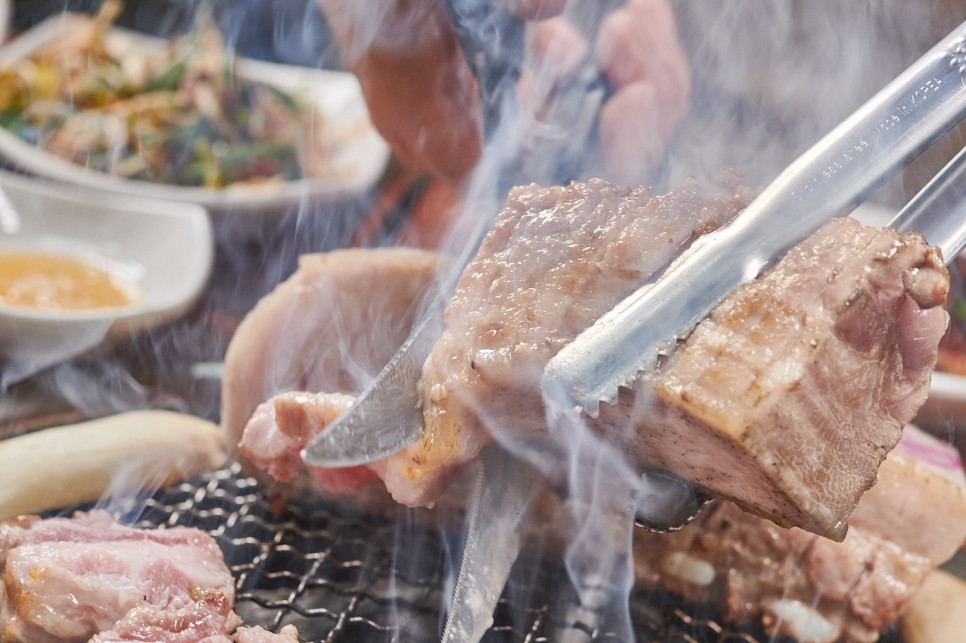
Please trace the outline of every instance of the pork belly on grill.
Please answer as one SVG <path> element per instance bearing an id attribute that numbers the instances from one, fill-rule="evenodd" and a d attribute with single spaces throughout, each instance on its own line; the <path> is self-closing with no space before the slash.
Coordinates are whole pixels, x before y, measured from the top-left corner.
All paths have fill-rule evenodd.
<path id="1" fill-rule="evenodd" d="M 130 643 L 140 641 L 172 643 L 229 643 L 236 639 L 228 635 L 228 631 L 233 630 L 240 620 L 231 610 L 232 602 L 230 597 L 217 591 L 190 590 L 191 601 L 171 606 L 144 604 L 133 607 L 109 630 L 97 634 L 90 639 L 90 643 Z"/>
<path id="2" fill-rule="evenodd" d="M 476 405 L 478 396 L 500 381 L 500 404 L 491 404 L 488 413 L 513 419 L 513 431 L 540 434 L 545 426 L 536 382 L 546 361 L 605 309 L 613 305 L 670 260 L 698 236 L 732 218 L 748 199 L 732 179 L 717 196 L 703 196 L 693 182 L 660 196 L 596 181 L 546 189 L 533 186 L 516 189 L 477 259 L 466 270 L 446 314 L 451 326 L 466 314 L 466 336 L 451 328 L 433 351 L 422 383 L 424 399 L 448 387 L 452 394 L 439 404 L 426 404 L 428 431 L 420 444 L 366 468 L 309 469 L 318 486 L 335 493 L 352 493 L 378 472 L 397 501 L 415 506 L 435 503 L 442 483 L 474 457 L 490 435 L 460 400 Z M 310 437 L 325 427 L 361 387 L 339 376 L 357 360 L 380 367 L 392 354 L 388 344 L 350 336 L 373 334 L 372 326 L 388 325 L 396 348 L 403 340 L 419 295 L 430 281 L 439 257 L 427 252 L 400 249 L 342 251 L 302 258 L 298 272 L 261 301 L 239 328 L 226 354 L 222 422 L 244 459 L 287 485 L 298 478 L 302 465 L 298 453 Z M 493 321 L 477 338 L 474 325 L 488 322 Z M 541 288 L 544 274 L 549 274 L 553 288 Z M 329 319 L 340 316 L 355 322 L 335 324 Z M 490 350 L 501 342 L 513 342 L 506 349 Z M 557 218 L 543 216 L 548 211 L 558 212 Z"/>
<path id="3" fill-rule="evenodd" d="M 234 639 L 238 643 L 298 643 L 299 639 L 297 629 L 292 625 L 286 625 L 277 633 L 272 633 L 260 627 L 242 627 L 237 630 Z"/>
<path id="4" fill-rule="evenodd" d="M 42 519 L 30 517 L 0 525 L 0 575 L 3 579 L 3 591 L 0 595 L 0 638 L 6 643 L 38 643 L 88 640 L 103 632 L 102 641 L 139 640 L 166 641 L 230 641 L 229 634 L 239 623 L 233 612 L 234 590 L 233 579 L 213 538 L 196 529 L 180 528 L 150 531 L 119 526 L 105 512 L 92 512 L 69 518 Z"/>
<path id="5" fill-rule="evenodd" d="M 277 395 L 259 406 L 246 425 L 239 446 L 240 453 L 251 463 L 281 483 L 290 483 L 306 471 L 321 488 L 334 495 L 353 495 L 361 492 L 379 477 L 367 466 L 336 468 L 305 467 L 299 452 L 307 445 L 310 438 L 325 428 L 350 407 L 355 398 L 342 393 L 314 393 L 295 391 Z"/>
<path id="6" fill-rule="evenodd" d="M 658 586 L 696 602 L 712 605 L 723 618 L 732 623 L 762 622 L 772 634 L 817 643 L 836 641 L 872 642 L 899 616 L 925 578 L 936 567 L 950 558 L 966 537 L 966 481 L 957 450 L 910 426 L 900 443 L 880 467 L 878 484 L 861 498 L 851 518 L 846 540 L 837 543 L 796 528 L 785 529 L 741 511 L 728 501 L 716 501 L 690 525 L 672 534 L 636 533 L 634 547 L 637 583 L 649 587 Z"/>
<path id="7" fill-rule="evenodd" d="M 474 458 L 496 429 L 520 437 L 547 435 L 539 388 L 540 375 L 548 360 L 598 317 L 655 274 L 702 233 L 713 230 L 732 218 L 747 203 L 748 195 L 730 176 L 717 195 L 705 196 L 692 181 L 656 197 L 645 188 L 632 190 L 596 180 L 545 189 L 534 185 L 512 189 L 505 205 L 475 258 L 465 268 L 445 312 L 446 330 L 426 361 L 419 387 L 427 427 L 420 442 L 380 463 L 379 472 L 396 501 L 411 505 L 432 505 L 440 487 L 454 469 Z"/>

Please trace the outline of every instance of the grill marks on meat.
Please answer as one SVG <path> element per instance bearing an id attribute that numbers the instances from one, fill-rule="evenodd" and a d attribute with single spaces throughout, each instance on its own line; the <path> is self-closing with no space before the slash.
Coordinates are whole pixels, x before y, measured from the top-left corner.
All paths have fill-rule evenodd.
<path id="1" fill-rule="evenodd" d="M 25 519 L 0 525 L 0 573 L 3 579 L 3 591 L 0 595 L 0 638 L 8 643 L 25 642 L 85 641 L 103 632 L 101 641 L 138 640 L 165 641 L 230 641 L 229 634 L 239 623 L 232 611 L 234 597 L 233 579 L 213 538 L 195 529 L 177 528 L 153 531 L 139 530 L 118 525 L 105 512 L 93 512 L 72 518 Z"/>
<path id="2" fill-rule="evenodd" d="M 873 641 L 895 620 L 930 571 L 951 557 L 966 536 L 966 483 L 956 450 L 909 426 L 901 444 L 882 464 L 879 484 L 858 502 L 847 537 L 840 544 L 795 528 L 785 529 L 746 513 L 726 501 L 717 501 L 687 527 L 673 534 L 636 533 L 634 547 L 638 583 L 648 586 L 660 585 L 691 600 L 711 604 L 731 623 L 763 621 L 773 634 L 813 641 Z M 958 467 L 934 464 L 936 455 Z"/>
<path id="3" fill-rule="evenodd" d="M 445 312 L 446 330 L 427 359 L 419 387 L 427 427 L 421 441 L 380 464 L 380 473 L 396 501 L 411 505 L 432 504 L 440 486 L 454 469 L 475 457 L 494 431 L 508 431 L 519 437 L 546 436 L 546 425 L 538 387 L 541 372 L 549 359 L 600 316 L 660 270 L 698 236 L 727 222 L 746 204 L 747 194 L 730 183 L 720 196 L 702 197 L 694 183 L 687 183 L 666 194 L 653 197 L 646 189 L 630 190 L 598 180 L 561 187 L 522 186 L 511 190 L 504 208 L 476 256 L 464 270 Z"/>
<path id="4" fill-rule="evenodd" d="M 652 386 L 655 394 L 624 395 L 619 407 L 601 413 L 607 434 L 617 435 L 640 462 L 671 469 L 681 476 L 783 526 L 797 526 L 839 541 L 845 536 L 847 518 L 862 493 L 874 484 L 879 464 L 899 440 L 902 430 L 925 400 L 939 342 L 949 318 L 942 308 L 949 278 L 940 256 L 920 235 L 872 230 L 848 218 L 832 221 L 794 249 L 763 277 L 736 290 L 702 322 L 661 373 L 641 387 Z"/>

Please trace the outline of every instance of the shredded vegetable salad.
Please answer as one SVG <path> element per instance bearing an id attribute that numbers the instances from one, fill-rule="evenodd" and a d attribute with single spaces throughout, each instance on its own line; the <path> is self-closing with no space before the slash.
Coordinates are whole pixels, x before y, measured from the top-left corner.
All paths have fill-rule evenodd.
<path id="1" fill-rule="evenodd" d="M 84 167 L 120 177 L 175 185 L 221 188 L 235 184 L 284 181 L 321 175 L 325 167 L 326 151 L 323 115 L 306 100 L 268 85 L 251 81 L 235 74 L 235 60 L 214 25 L 172 40 L 158 51 L 144 51 L 111 31 L 118 4 L 95 17 L 76 15 L 62 37 L 12 65 L 0 69 L 0 125 L 27 142 Z"/>

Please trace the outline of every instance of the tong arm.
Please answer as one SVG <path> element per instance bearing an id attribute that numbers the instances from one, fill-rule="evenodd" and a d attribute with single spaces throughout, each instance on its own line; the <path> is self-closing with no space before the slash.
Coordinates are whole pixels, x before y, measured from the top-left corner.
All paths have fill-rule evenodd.
<path id="1" fill-rule="evenodd" d="M 667 268 L 656 282 L 642 286 L 564 348 L 549 363 L 540 382 L 545 403 L 554 413 L 583 412 L 596 416 L 600 402 L 615 403 L 619 387 L 632 385 L 642 370 L 653 367 L 660 352 L 666 352 L 733 289 L 750 280 L 786 250 L 805 238 L 832 216 L 846 213 L 966 116 L 966 26 L 965 22 L 783 171 L 730 225 L 701 239 Z"/>
<path id="2" fill-rule="evenodd" d="M 889 224 L 900 232 L 920 231 L 929 243 L 940 248 L 947 266 L 966 247 L 966 148 L 964 148 L 903 208 Z"/>

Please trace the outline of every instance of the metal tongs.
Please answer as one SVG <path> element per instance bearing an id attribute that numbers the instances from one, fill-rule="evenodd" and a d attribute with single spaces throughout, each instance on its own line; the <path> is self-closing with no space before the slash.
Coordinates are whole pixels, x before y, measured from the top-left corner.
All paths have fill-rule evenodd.
<path id="1" fill-rule="evenodd" d="M 962 24 L 783 171 L 734 222 L 697 242 L 667 268 L 660 279 L 629 296 L 563 349 L 546 367 L 541 383 L 545 403 L 557 412 L 582 411 L 595 416 L 601 402 L 614 402 L 619 387 L 631 385 L 643 369 L 651 368 L 661 352 L 666 352 L 735 287 L 756 277 L 765 267 L 832 217 L 850 211 L 966 116 L 966 23 Z M 421 371 L 422 362 L 440 332 L 444 289 L 408 340 L 348 413 L 312 440 L 301 456 L 312 466 L 348 466 L 367 463 L 399 451 L 422 436 L 423 420 L 415 385 Z M 937 196 L 955 185 L 945 180 L 928 187 L 898 221 L 903 230 L 921 228 L 929 242 L 942 247 L 948 262 L 962 245 L 952 230 L 963 219 Z M 477 50 L 467 56 L 484 70 L 480 58 L 500 58 L 486 47 L 519 48 L 522 28 L 511 17 L 495 15 L 468 20 L 463 33 L 485 23 L 492 32 L 476 33 Z M 511 65 L 481 78 L 481 90 L 490 96 L 489 110 L 519 73 Z M 460 262 L 466 263 L 489 226 L 480 221 Z M 471 18 L 489 4 L 468 0 Z M 955 177 L 961 156 L 943 173 Z M 514 37 L 494 37 L 493 32 Z"/>
<path id="2" fill-rule="evenodd" d="M 631 387 L 641 372 L 655 367 L 659 356 L 669 353 L 732 289 L 757 277 L 762 270 L 834 216 L 845 215 L 966 116 L 966 26 L 965 22 L 784 170 L 732 223 L 698 240 L 663 272 L 657 281 L 645 285 L 617 305 L 550 360 L 540 381 L 545 404 L 556 413 L 582 412 L 595 417 L 601 403 L 615 403 L 619 387 Z M 963 209 L 942 209 L 954 195 L 939 196 L 944 190 L 954 188 L 962 158 L 960 154 L 922 196 L 915 199 L 896 221 L 903 230 L 921 228 L 930 244 L 941 246 L 948 262 L 962 249 Z"/>

